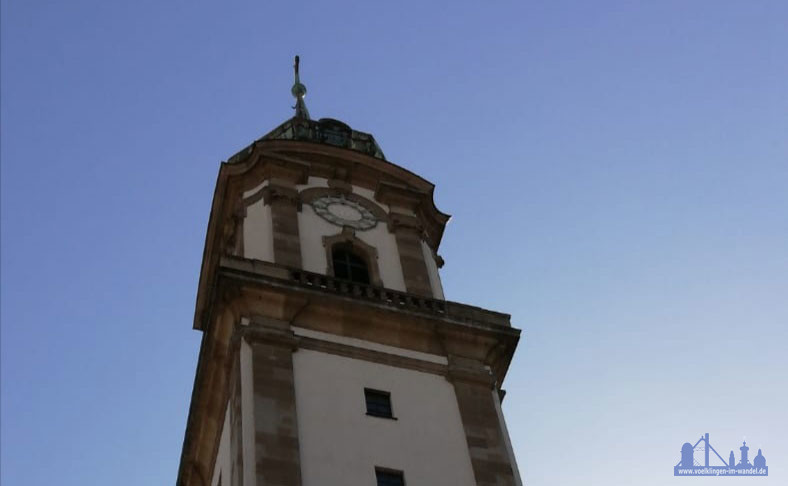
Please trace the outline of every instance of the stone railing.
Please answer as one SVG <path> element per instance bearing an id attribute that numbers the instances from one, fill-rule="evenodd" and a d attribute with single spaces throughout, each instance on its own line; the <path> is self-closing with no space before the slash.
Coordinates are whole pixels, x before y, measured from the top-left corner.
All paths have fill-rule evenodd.
<path id="1" fill-rule="evenodd" d="M 372 300 L 392 307 L 412 309 L 436 314 L 445 315 L 447 306 L 445 301 L 428 298 L 384 288 L 341 279 L 330 276 L 299 270 L 290 270 L 291 278 L 302 285 L 334 293 Z"/>
<path id="2" fill-rule="evenodd" d="M 309 289 L 363 300 L 393 308 L 415 312 L 424 313 L 446 318 L 456 321 L 488 326 L 488 325 L 511 327 L 509 315 L 459 303 L 426 297 L 376 286 L 341 279 L 331 276 L 287 267 L 257 260 L 250 260 L 238 257 L 224 256 L 220 265 L 225 268 L 250 274 L 260 277 Z"/>

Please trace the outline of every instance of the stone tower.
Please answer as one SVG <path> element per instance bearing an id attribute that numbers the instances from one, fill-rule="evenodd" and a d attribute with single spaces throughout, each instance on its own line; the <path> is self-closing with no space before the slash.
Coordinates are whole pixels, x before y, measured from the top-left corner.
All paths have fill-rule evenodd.
<path id="1" fill-rule="evenodd" d="M 296 115 L 221 164 L 208 225 L 196 303 L 194 328 L 203 333 L 177 482 L 178 486 L 396 486 L 521 485 L 500 406 L 501 386 L 520 336 L 509 315 L 445 300 L 438 270 L 443 264 L 437 253 L 448 217 L 433 204 L 433 184 L 386 159 L 374 138 L 334 119 L 311 120 L 304 101 L 306 89 L 299 79 L 296 59 Z"/>

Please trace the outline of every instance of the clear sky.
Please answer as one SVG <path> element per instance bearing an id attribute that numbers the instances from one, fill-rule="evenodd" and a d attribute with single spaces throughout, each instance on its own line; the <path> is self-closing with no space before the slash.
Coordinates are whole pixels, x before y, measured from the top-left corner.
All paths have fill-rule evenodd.
<path id="1" fill-rule="evenodd" d="M 448 298 L 510 313 L 523 337 L 506 381 L 504 409 L 523 477 L 529 486 L 719 484 L 788 485 L 788 4 L 784 1 L 693 1 L 341 2 L 67 1 L 2 1 L 2 329 L 1 476 L 2 485 L 161 485 L 175 482 L 200 338 L 191 325 L 206 224 L 219 163 L 291 115 L 292 56 L 299 53 L 312 116 L 340 118 L 356 129 L 373 133 L 389 159 L 435 182 L 437 206 L 453 215 L 442 245 L 444 287 Z M 682 479 L 671 476 L 682 444 L 707 432 L 724 458 L 746 438 L 752 448 L 763 447 L 770 478 Z"/>

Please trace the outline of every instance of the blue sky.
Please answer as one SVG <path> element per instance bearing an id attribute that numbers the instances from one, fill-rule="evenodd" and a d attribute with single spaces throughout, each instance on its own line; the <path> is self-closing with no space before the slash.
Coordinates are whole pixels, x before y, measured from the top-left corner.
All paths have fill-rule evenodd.
<path id="1" fill-rule="evenodd" d="M 444 285 L 448 299 L 508 312 L 524 334 L 506 382 L 505 412 L 523 477 L 528 485 L 716 484 L 721 479 L 673 479 L 681 445 L 707 432 L 724 458 L 746 437 L 750 446 L 763 447 L 771 477 L 736 479 L 737 484 L 786 484 L 788 446 L 788 4 L 782 1 L 538 2 L 302 2 L 60 1 L 3 1 L 1 22 L 2 298 L 0 481 L 5 485 L 172 484 L 175 480 L 200 337 L 191 325 L 203 241 L 218 163 L 291 116 L 292 56 L 300 53 L 309 109 L 314 117 L 333 117 L 374 135 L 389 159 L 435 181 L 437 206 L 453 215 L 442 245 Z"/>

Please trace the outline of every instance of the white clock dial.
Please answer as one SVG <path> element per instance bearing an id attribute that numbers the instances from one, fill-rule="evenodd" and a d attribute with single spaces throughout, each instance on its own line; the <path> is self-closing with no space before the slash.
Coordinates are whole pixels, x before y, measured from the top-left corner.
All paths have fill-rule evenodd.
<path id="1" fill-rule="evenodd" d="M 358 230 L 367 230 L 376 226 L 377 221 L 373 213 L 357 202 L 346 198 L 341 196 L 325 196 L 315 199 L 311 204 L 316 214 L 331 223 L 340 226 L 348 226 Z"/>

